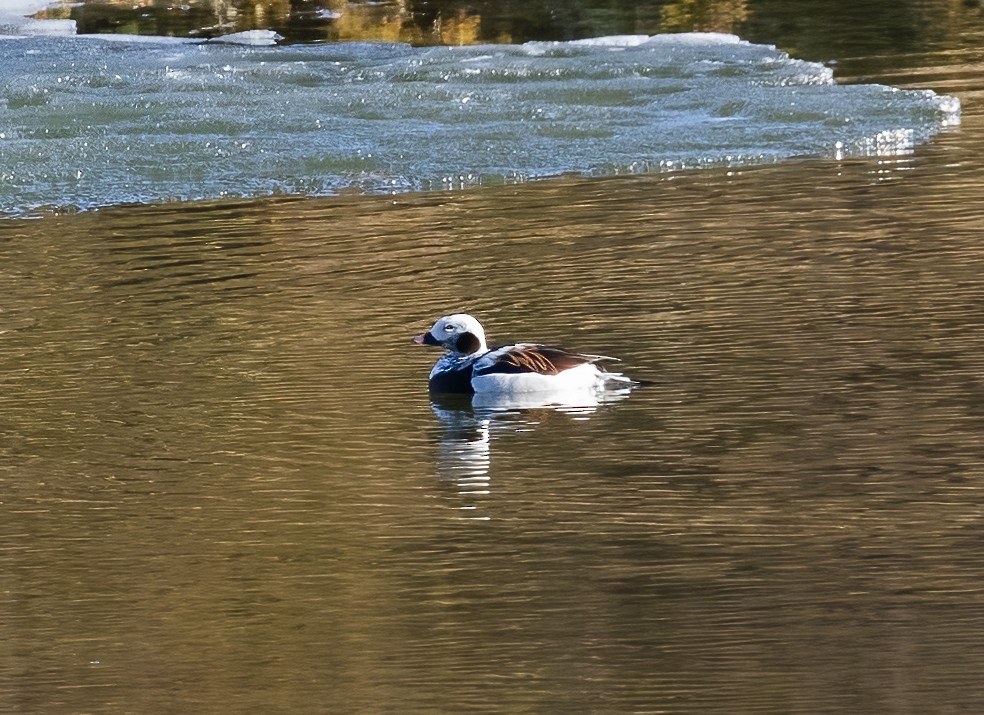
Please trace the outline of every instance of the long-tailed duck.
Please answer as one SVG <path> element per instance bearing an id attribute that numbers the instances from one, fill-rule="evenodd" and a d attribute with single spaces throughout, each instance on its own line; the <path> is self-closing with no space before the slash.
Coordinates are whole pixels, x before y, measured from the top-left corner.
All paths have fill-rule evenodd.
<path id="1" fill-rule="evenodd" d="M 608 372 L 596 365 L 599 361 L 612 359 L 604 356 L 573 353 L 561 348 L 523 343 L 488 349 L 483 326 L 469 314 L 454 314 L 439 318 L 430 331 L 412 338 L 416 344 L 441 347 L 448 351 L 436 363 L 429 376 L 429 391 L 439 393 L 498 393 L 502 394 L 556 391 L 576 391 L 603 390 L 607 387 L 626 388 L 634 384 L 632 380 L 619 373 Z"/>

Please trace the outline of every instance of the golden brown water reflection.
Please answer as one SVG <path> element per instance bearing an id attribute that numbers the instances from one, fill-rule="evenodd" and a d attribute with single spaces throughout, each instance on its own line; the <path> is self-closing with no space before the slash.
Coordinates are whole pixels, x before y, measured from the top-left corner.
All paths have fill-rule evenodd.
<path id="1" fill-rule="evenodd" d="M 0 224 L 2 411 L 0 482 L 0 712 L 339 712 L 970 713 L 984 703 L 984 537 L 984 251 L 984 142 L 979 57 L 939 81 L 965 102 L 965 124 L 912 156 L 876 162 L 812 162 L 734 173 L 563 181 L 452 194 L 129 209 Z M 464 405 L 429 405 L 425 377 L 435 355 L 414 350 L 407 337 L 444 311 L 464 307 L 484 318 L 493 337 L 538 339 L 623 357 L 626 372 L 653 382 L 622 402 L 593 410 L 477 412 Z"/>

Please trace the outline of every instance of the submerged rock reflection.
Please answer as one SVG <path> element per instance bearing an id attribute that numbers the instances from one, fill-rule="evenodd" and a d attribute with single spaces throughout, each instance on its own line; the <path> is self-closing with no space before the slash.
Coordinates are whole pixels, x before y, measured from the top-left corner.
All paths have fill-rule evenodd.
<path id="1" fill-rule="evenodd" d="M 571 391 L 509 395 L 432 395 L 431 408 L 440 421 L 442 430 L 439 439 L 436 458 L 437 474 L 442 481 L 455 487 L 462 500 L 461 508 L 468 518 L 488 520 L 491 516 L 479 511 L 479 499 L 492 493 L 491 472 L 493 445 L 501 437 L 545 427 L 549 417 L 560 413 L 573 420 L 588 419 L 605 406 L 627 399 L 632 391 L 631 386 L 620 389 L 603 391 Z"/>

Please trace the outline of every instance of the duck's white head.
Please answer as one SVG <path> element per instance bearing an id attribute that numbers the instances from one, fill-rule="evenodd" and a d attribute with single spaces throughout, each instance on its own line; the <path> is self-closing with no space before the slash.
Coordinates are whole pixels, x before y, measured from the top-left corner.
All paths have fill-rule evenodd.
<path id="1" fill-rule="evenodd" d="M 487 348 L 484 330 L 479 322 L 470 315 L 461 313 L 444 316 L 437 320 L 429 332 L 414 337 L 413 341 L 418 344 L 442 347 L 454 354 L 463 356 L 486 352 Z"/>

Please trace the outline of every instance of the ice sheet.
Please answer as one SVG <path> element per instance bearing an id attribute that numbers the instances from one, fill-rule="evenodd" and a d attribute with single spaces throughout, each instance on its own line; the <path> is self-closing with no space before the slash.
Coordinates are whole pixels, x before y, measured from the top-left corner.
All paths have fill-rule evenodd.
<path id="1" fill-rule="evenodd" d="M 927 91 L 904 91 L 877 85 L 838 85 L 826 66 L 791 58 L 774 47 L 750 44 L 730 35 L 703 34 L 601 38 L 568 43 L 422 48 L 382 43 L 252 46 L 272 39 L 268 33 L 231 39 L 247 46 L 160 38 L 28 37 L 0 44 L 0 212 L 11 215 L 59 207 L 91 208 L 122 203 L 289 194 L 328 195 L 342 191 L 401 192 L 520 181 L 572 172 L 590 175 L 652 172 L 769 163 L 796 157 L 844 157 L 906 153 L 959 119 L 959 101 Z"/>

